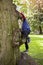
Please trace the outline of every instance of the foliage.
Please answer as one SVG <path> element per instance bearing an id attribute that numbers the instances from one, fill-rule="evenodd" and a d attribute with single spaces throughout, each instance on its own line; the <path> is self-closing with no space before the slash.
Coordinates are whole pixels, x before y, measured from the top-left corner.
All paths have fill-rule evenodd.
<path id="1" fill-rule="evenodd" d="M 22 0 L 24 1 L 20 0 L 13 0 L 14 2 L 18 7 L 18 11 L 23 12 L 26 17 L 28 18 L 31 28 L 31 30 L 35 33 L 39 34 L 40 32 L 39 26 L 41 26 L 42 33 L 43 31 L 43 0 Z"/>
<path id="2" fill-rule="evenodd" d="M 34 1 L 35 5 L 34 4 L 33 8 L 31 8 L 32 12 L 33 12 L 33 16 L 31 17 L 32 16 L 29 17 L 30 21 L 30 23 L 32 30 L 33 31 L 38 34 L 42 34 L 43 32 L 43 4 L 42 0 L 38 0 L 37 2 L 36 0 L 36 4 Z M 32 7 L 32 6 L 31 5 L 31 7 Z"/>

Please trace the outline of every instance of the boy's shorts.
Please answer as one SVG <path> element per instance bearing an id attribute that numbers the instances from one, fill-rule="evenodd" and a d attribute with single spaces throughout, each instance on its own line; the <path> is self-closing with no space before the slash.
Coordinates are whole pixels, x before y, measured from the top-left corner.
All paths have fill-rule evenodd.
<path id="1" fill-rule="evenodd" d="M 26 40 L 28 44 L 30 41 L 30 37 L 26 36 L 28 37 L 22 37 L 22 42 L 24 42 L 25 44 Z"/>
<path id="2" fill-rule="evenodd" d="M 30 37 L 27 37 L 27 43 L 31 42 L 30 41 Z"/>
<path id="3" fill-rule="evenodd" d="M 20 39 L 22 42 L 23 43 L 25 43 L 27 41 L 28 44 L 30 41 L 30 37 L 28 37 L 28 33 L 26 36 L 23 32 L 21 32 Z"/>

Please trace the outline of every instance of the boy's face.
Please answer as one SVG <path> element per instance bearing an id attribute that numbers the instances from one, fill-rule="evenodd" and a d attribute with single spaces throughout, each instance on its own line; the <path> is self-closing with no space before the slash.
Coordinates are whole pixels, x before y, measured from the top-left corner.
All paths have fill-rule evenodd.
<path id="1" fill-rule="evenodd" d="M 23 15 L 19 14 L 21 18 L 23 17 L 21 16 Z"/>
<path id="2" fill-rule="evenodd" d="M 22 15 L 20 13 L 20 19 L 23 21 Z"/>

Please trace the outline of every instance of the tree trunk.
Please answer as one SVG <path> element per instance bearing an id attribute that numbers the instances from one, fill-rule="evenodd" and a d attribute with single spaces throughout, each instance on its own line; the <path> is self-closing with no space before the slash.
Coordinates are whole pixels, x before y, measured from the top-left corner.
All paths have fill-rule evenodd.
<path id="1" fill-rule="evenodd" d="M 42 34 L 42 29 L 40 24 L 39 29 L 39 34 Z"/>
<path id="2" fill-rule="evenodd" d="M 18 58 L 20 55 L 18 44 L 18 42 L 16 42 L 18 39 L 18 34 L 19 36 L 18 29 L 18 21 L 17 23 L 18 17 L 18 12 L 16 12 L 16 6 L 12 4 L 12 0 L 0 0 L 0 65 L 15 65 L 17 60 L 18 60 Z M 14 43 L 14 47 L 13 49 L 13 45 Z M 16 45 L 17 45 L 17 46 L 16 47 Z"/>

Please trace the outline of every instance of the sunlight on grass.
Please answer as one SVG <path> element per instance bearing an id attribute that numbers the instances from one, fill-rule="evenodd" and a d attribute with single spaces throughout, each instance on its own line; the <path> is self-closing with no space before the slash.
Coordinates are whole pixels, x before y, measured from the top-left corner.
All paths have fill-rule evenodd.
<path id="1" fill-rule="evenodd" d="M 43 35 L 29 35 L 30 37 L 34 37 L 43 38 Z"/>

